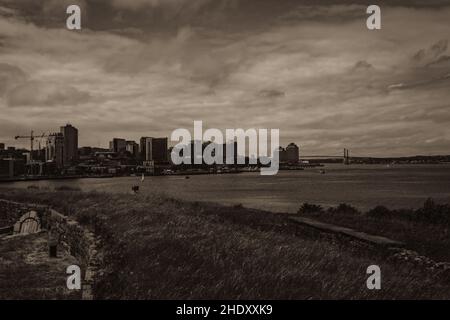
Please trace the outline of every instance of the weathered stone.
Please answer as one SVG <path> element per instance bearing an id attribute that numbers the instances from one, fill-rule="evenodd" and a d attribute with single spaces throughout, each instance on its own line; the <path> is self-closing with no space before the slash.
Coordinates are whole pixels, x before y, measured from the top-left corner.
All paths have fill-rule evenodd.
<path id="1" fill-rule="evenodd" d="M 290 217 L 290 219 L 296 222 L 321 231 L 329 233 L 352 238 L 359 241 L 368 243 L 376 246 L 387 247 L 385 248 L 394 247 L 402 247 L 405 245 L 401 242 L 389 239 L 384 237 L 372 235 L 363 232 L 359 232 L 352 229 L 329 224 L 320 222 L 312 219 L 300 217 Z"/>

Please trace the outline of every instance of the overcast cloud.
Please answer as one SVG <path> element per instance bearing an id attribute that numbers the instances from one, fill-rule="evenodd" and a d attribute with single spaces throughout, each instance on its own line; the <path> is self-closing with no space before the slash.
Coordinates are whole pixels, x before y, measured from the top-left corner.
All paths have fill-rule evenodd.
<path id="1" fill-rule="evenodd" d="M 173 129 L 184 127 L 192 130 L 193 120 L 204 120 L 204 127 L 229 128 L 280 128 L 282 145 L 293 141 L 301 146 L 301 154 L 339 154 L 345 146 L 356 155 L 450 154 L 450 6 L 449 1 L 382 1 L 382 31 L 368 31 L 365 25 L 367 1 L 189 0 L 86 0 L 82 1 L 38 0 L 0 0 L 0 141 L 9 144 L 17 143 L 12 137 L 34 130 L 38 132 L 55 131 L 68 121 L 80 129 L 80 145 L 105 146 L 113 136 L 136 140 L 143 136 L 169 136 Z M 78 3 L 82 8 L 82 32 L 65 30 L 65 4 Z"/>

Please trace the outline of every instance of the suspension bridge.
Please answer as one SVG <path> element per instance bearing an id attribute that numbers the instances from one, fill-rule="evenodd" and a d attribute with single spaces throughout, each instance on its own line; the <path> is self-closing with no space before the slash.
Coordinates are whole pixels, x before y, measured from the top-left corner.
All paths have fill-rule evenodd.
<path id="1" fill-rule="evenodd" d="M 336 155 L 301 155 L 300 158 L 303 159 L 342 159 L 343 163 L 347 165 L 351 163 L 351 159 L 355 159 L 366 158 L 368 157 L 356 156 L 354 156 L 350 157 L 350 150 L 345 148 L 344 148 L 342 154 Z"/>

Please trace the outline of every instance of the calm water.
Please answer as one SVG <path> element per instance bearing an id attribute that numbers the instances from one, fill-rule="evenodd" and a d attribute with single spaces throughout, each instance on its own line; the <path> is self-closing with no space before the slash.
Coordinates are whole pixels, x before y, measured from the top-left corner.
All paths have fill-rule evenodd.
<path id="1" fill-rule="evenodd" d="M 303 171 L 281 171 L 277 176 L 261 176 L 257 173 L 252 173 L 191 176 L 189 180 L 181 176 L 146 177 L 145 181 L 141 183 L 138 177 L 41 181 L 0 184 L 0 188 L 25 188 L 30 185 L 53 188 L 62 185 L 75 186 L 87 191 L 92 190 L 122 193 L 129 193 L 132 185 L 140 184 L 142 193 L 162 192 L 173 197 L 190 200 L 218 202 L 225 204 L 243 204 L 244 206 L 281 212 L 295 212 L 303 201 L 330 206 L 345 202 L 362 209 L 368 209 L 380 204 L 394 208 L 404 207 L 408 208 L 421 206 L 427 196 L 437 200 L 450 203 L 450 164 L 444 165 L 399 165 L 388 167 L 380 165 L 329 165 L 325 167 L 326 174 L 319 174 L 317 169 L 307 169 Z"/>

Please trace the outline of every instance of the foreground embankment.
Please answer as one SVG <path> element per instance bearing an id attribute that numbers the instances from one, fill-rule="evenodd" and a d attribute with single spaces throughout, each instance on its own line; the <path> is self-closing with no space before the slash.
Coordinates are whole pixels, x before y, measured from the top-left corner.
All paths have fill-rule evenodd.
<path id="1" fill-rule="evenodd" d="M 299 210 L 298 215 L 304 217 L 309 217 L 319 221 L 355 229 L 359 231 L 375 234 L 399 241 L 404 242 L 406 247 L 435 260 L 450 262 L 450 205 L 438 203 L 431 199 L 427 199 L 422 206 L 416 209 L 397 209 L 393 210 L 380 205 L 368 211 L 361 211 L 347 204 L 341 204 L 335 207 L 325 208 L 318 205 L 303 203 Z"/>
<path id="2" fill-rule="evenodd" d="M 228 207 L 216 205 L 184 202 L 157 195 L 126 195 L 65 191 L 11 190 L 0 192 L 0 198 L 23 202 L 34 202 L 52 206 L 56 210 L 74 218 L 81 224 L 93 229 L 96 235 L 101 237 L 102 265 L 96 277 L 94 287 L 94 298 L 101 299 L 304 299 L 450 299 L 449 283 L 440 275 L 412 264 L 390 258 L 389 253 L 343 241 L 337 241 L 313 232 L 306 227 L 292 222 L 287 215 L 247 209 L 240 206 Z M 367 290 L 367 267 L 374 264 L 380 266 L 382 274 L 382 290 Z"/>

